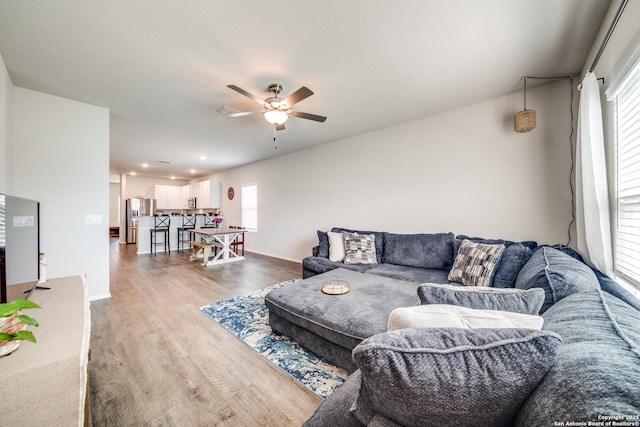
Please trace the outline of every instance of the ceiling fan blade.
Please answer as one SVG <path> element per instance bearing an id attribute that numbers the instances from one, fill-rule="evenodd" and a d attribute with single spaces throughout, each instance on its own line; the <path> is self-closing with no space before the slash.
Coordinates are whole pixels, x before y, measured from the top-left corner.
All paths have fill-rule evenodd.
<path id="1" fill-rule="evenodd" d="M 261 106 L 268 107 L 268 104 L 262 99 L 238 87 L 234 85 L 227 85 L 227 87 L 245 96 L 250 98 L 261 105 Z"/>
<path id="2" fill-rule="evenodd" d="M 289 107 L 290 107 L 299 102 L 314 94 L 314 92 L 307 88 L 303 86 L 283 100 L 284 103 Z"/>
<path id="3" fill-rule="evenodd" d="M 285 127 L 284 123 L 280 124 L 275 124 L 275 129 L 278 131 L 284 130 L 285 128 Z"/>
<path id="4" fill-rule="evenodd" d="M 229 114 L 226 116 L 231 117 L 239 117 L 251 115 L 263 112 L 261 111 L 253 111 L 249 112 L 241 112 Z"/>
<path id="5" fill-rule="evenodd" d="M 301 118 L 322 122 L 326 121 L 327 117 L 296 111 L 291 111 L 287 113 L 289 114 L 296 117 Z"/>
<path id="6" fill-rule="evenodd" d="M 223 106 L 219 108 L 218 108 L 217 112 L 229 117 L 238 117 L 250 115 L 264 112 L 264 110 L 259 111 L 255 111 L 243 112 L 227 106 Z"/>

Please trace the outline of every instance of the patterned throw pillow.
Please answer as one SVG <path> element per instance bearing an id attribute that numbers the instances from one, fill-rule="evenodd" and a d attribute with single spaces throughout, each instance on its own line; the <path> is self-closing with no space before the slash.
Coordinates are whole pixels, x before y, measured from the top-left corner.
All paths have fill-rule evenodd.
<path id="1" fill-rule="evenodd" d="M 490 286 L 492 277 L 495 270 L 505 249 L 505 245 L 475 243 L 469 240 L 464 240 L 460 246 L 452 268 L 449 273 L 448 278 L 449 281 L 457 282 L 467 286 Z"/>
<path id="2" fill-rule="evenodd" d="M 345 257 L 344 264 L 377 264 L 376 250 L 375 245 L 375 235 L 372 234 L 366 235 L 344 232 Z"/>

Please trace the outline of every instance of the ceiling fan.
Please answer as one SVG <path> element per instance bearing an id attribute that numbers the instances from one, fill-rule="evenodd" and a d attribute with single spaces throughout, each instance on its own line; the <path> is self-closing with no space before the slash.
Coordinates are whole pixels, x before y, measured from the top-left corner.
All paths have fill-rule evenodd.
<path id="1" fill-rule="evenodd" d="M 274 94 L 264 100 L 250 93 L 235 85 L 228 85 L 227 87 L 253 100 L 262 106 L 263 110 L 242 112 L 226 106 L 220 107 L 217 111 L 229 117 L 238 117 L 262 113 L 267 121 L 275 126 L 275 130 L 280 131 L 286 129 L 284 124 L 290 116 L 321 122 L 325 121 L 327 117 L 313 114 L 290 110 L 290 107 L 314 94 L 311 90 L 304 86 L 299 89 L 284 99 L 280 98 L 279 95 L 282 90 L 282 85 L 275 83 L 269 85 L 268 90 Z"/>

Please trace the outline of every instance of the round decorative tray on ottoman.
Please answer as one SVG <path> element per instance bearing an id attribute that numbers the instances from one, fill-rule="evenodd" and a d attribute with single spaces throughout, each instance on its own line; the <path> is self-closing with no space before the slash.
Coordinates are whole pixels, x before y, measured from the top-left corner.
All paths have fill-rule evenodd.
<path id="1" fill-rule="evenodd" d="M 345 294 L 349 292 L 349 284 L 347 281 L 339 279 L 336 277 L 332 277 L 331 279 L 322 283 L 322 292 L 326 294 L 333 295 L 340 295 Z"/>

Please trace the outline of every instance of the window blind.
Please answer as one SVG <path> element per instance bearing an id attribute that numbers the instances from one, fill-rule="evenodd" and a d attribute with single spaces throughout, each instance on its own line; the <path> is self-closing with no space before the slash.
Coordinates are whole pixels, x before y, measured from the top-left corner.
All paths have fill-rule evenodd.
<path id="1" fill-rule="evenodd" d="M 616 95 L 616 195 L 617 221 L 615 233 L 614 262 L 616 273 L 637 286 L 640 286 L 640 61 L 638 61 L 627 76 L 622 82 Z"/>

